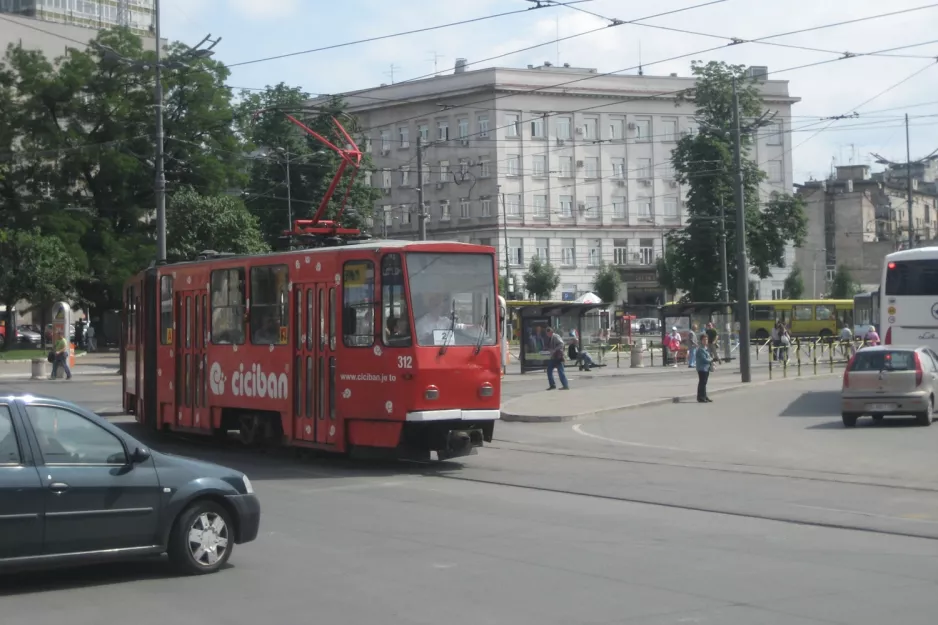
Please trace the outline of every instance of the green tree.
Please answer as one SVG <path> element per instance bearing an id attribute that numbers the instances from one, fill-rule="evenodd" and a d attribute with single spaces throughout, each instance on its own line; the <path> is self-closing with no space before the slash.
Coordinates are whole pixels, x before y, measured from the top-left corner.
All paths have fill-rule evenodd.
<path id="1" fill-rule="evenodd" d="M 526 291 L 534 296 L 537 301 L 550 297 L 560 284 L 560 276 L 558 271 L 553 267 L 549 261 L 543 262 L 536 254 L 531 260 L 528 269 L 523 278 Z"/>
<path id="2" fill-rule="evenodd" d="M 805 289 L 803 277 L 800 267 L 797 265 L 793 265 L 789 274 L 786 278 L 783 284 L 783 295 L 785 299 L 802 299 Z"/>
<path id="3" fill-rule="evenodd" d="M 260 231 L 257 219 L 245 206 L 239 198 L 223 195 L 204 196 L 189 187 L 173 193 L 167 208 L 168 233 L 167 238 L 169 246 L 167 252 L 170 262 L 189 260 L 199 253 L 206 250 L 239 254 L 254 254 L 270 251 Z"/>
<path id="4" fill-rule="evenodd" d="M 755 80 L 747 77 L 744 66 L 715 62 L 705 63 L 695 62 L 691 68 L 697 80 L 696 85 L 678 100 L 694 102 L 701 131 L 693 135 L 682 137 L 673 151 L 671 160 L 678 180 L 687 190 L 687 226 L 670 234 L 666 261 L 669 275 L 674 287 L 687 292 L 685 299 L 692 301 L 717 301 L 722 277 L 720 250 L 720 206 L 725 208 L 730 284 L 736 284 L 737 269 L 735 255 L 737 225 L 734 205 L 734 136 L 732 98 L 732 79 L 736 77 L 741 116 L 745 121 L 759 118 L 764 111 Z M 747 249 L 751 272 L 761 278 L 769 277 L 771 266 L 783 266 L 786 241 L 801 246 L 806 232 L 806 221 L 802 199 L 788 195 L 774 194 L 765 206 L 760 207 L 759 184 L 767 177 L 750 158 L 752 139 L 751 134 L 744 134 L 741 139 Z"/>
<path id="5" fill-rule="evenodd" d="M 310 99 L 310 95 L 298 88 L 281 83 L 262 92 L 242 93 L 236 116 L 239 132 L 248 143 L 247 149 L 256 155 L 248 168 L 249 180 L 245 190 L 245 200 L 248 207 L 259 219 L 264 236 L 271 245 L 289 226 L 289 206 L 292 205 L 293 219 L 309 219 L 315 214 L 341 162 L 338 154 L 288 120 L 284 115 L 273 111 L 260 116 L 254 115 L 259 110 L 281 107 L 298 117 L 297 109 Z M 373 168 L 370 156 L 365 153 L 340 221 L 346 227 L 365 228 L 373 212 L 373 205 L 380 195 L 380 190 L 369 185 Z M 333 98 L 315 114 L 302 116 L 302 120 L 308 127 L 341 146 L 346 143 L 336 138 L 336 130 L 332 118 L 337 118 L 353 139 L 361 135 L 359 122 L 345 113 L 345 105 L 339 98 Z M 344 199 L 346 185 L 355 171 L 348 167 L 326 211 L 326 219 L 334 219 Z M 290 171 L 290 202 L 286 190 L 287 166 Z M 360 149 L 365 150 L 364 140 L 356 139 Z"/>
<path id="6" fill-rule="evenodd" d="M 65 249 L 60 239 L 53 235 L 44 235 L 38 229 L 12 230 L 0 230 L 0 300 L 10 311 L 20 300 L 27 300 L 40 312 L 41 327 L 45 328 L 49 307 L 56 301 L 69 299 L 74 296 L 76 280 L 78 276 L 75 260 Z M 5 348 L 9 347 L 12 341 L 7 341 Z M 12 326 L 8 315 L 8 327 Z"/>
<path id="7" fill-rule="evenodd" d="M 621 278 L 618 271 L 615 266 L 606 263 L 602 263 L 594 277 L 592 286 L 593 292 L 601 298 L 604 303 L 614 303 L 618 301 L 618 297 L 621 290 Z"/>
<path id="8" fill-rule="evenodd" d="M 852 299 L 860 290 L 860 286 L 854 281 L 850 272 L 844 265 L 838 265 L 836 269 L 831 284 L 829 296 L 832 299 Z"/>
<path id="9" fill-rule="evenodd" d="M 67 55 L 51 61 L 40 53 L 10 46 L 1 73 L 12 77 L 16 122 L 14 144 L 18 153 L 14 170 L 0 185 L 0 220 L 14 228 L 33 228 L 57 235 L 83 274 L 77 282 L 78 300 L 95 311 L 119 307 L 125 279 L 151 262 L 155 254 L 153 161 L 155 121 L 153 111 L 154 51 L 144 50 L 140 38 L 123 28 L 100 33 L 95 42 L 108 46 L 126 58 L 149 63 L 149 69 L 139 71 L 107 59 L 97 48 L 71 49 Z M 240 142 L 232 123 L 231 91 L 224 84 L 229 72 L 222 65 L 209 59 L 191 60 L 191 69 L 164 72 L 165 172 L 169 191 L 190 185 L 210 195 L 242 184 Z M 175 43 L 166 52 L 171 55 L 185 48 Z M 11 202 L 10 188 L 20 195 Z M 0 135 L 0 150 L 8 140 Z M 0 78 L 0 101 L 2 96 L 4 79 Z"/>

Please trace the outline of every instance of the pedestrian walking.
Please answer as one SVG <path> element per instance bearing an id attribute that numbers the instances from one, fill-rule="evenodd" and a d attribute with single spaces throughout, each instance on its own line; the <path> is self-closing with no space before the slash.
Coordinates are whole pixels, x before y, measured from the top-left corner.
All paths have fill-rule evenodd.
<path id="1" fill-rule="evenodd" d="M 713 357 L 708 348 L 708 339 L 707 333 L 700 334 L 700 347 L 697 351 L 696 356 L 696 367 L 698 375 L 697 402 L 702 403 L 708 403 L 713 401 L 708 397 L 707 388 L 708 379 L 713 366 Z"/>
<path id="2" fill-rule="evenodd" d="M 691 325 L 691 330 L 688 336 L 688 351 L 687 356 L 688 368 L 694 369 L 696 365 L 696 354 L 698 347 L 698 338 L 697 334 L 698 330 L 698 326 L 696 323 Z"/>
<path id="3" fill-rule="evenodd" d="M 671 362 L 670 366 L 675 368 L 678 366 L 677 362 L 682 340 L 681 336 L 676 326 L 671 328 L 671 331 L 666 338 L 667 342 L 666 346 Z"/>
<path id="4" fill-rule="evenodd" d="M 86 333 L 87 347 L 87 352 L 96 352 L 96 342 L 95 331 L 94 326 L 89 323 Z"/>
<path id="5" fill-rule="evenodd" d="M 57 376 L 59 367 L 65 368 L 66 379 L 70 380 L 72 376 L 68 363 L 69 351 L 69 347 L 63 333 L 60 331 L 56 333 L 56 339 L 53 350 L 52 372 L 50 378 L 54 380 Z"/>
<path id="6" fill-rule="evenodd" d="M 563 390 L 569 390 L 568 382 L 565 375 L 564 358 L 564 340 L 559 334 L 555 333 L 551 327 L 547 327 L 545 331 L 548 342 L 550 353 L 550 359 L 547 368 L 547 374 L 549 385 L 548 391 L 556 389 L 553 373 L 556 368 Z"/>

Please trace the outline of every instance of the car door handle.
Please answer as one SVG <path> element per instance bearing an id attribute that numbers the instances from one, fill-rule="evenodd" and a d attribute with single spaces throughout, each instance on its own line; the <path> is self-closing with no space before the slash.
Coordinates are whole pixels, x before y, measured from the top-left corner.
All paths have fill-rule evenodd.
<path id="1" fill-rule="evenodd" d="M 61 482 L 54 482 L 49 485 L 50 489 L 55 492 L 60 493 L 65 491 L 69 488 L 68 484 Z"/>

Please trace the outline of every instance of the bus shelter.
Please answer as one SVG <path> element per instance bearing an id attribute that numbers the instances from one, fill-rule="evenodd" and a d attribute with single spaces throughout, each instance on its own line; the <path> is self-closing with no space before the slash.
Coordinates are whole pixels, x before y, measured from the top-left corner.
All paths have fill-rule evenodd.
<path id="1" fill-rule="evenodd" d="M 601 303 L 550 302 L 513 307 L 520 324 L 518 336 L 520 347 L 520 359 L 521 373 L 532 371 L 542 371 L 546 369 L 550 359 L 550 352 L 545 330 L 550 327 L 563 338 L 567 345 L 571 339 L 571 331 L 575 330 L 581 342 L 581 350 L 589 343 L 583 334 L 593 335 L 593 328 L 585 316 L 591 311 L 605 309 L 609 305 Z"/>
<path id="2" fill-rule="evenodd" d="M 661 325 L 660 335 L 662 340 L 671 332 L 673 328 L 677 328 L 685 345 L 695 323 L 697 327 L 697 335 L 703 333 L 708 323 L 712 323 L 719 335 L 721 343 L 719 352 L 722 359 L 727 360 L 732 359 L 731 355 L 734 336 L 738 335 L 735 324 L 735 302 L 689 302 L 685 303 L 673 303 L 658 307 L 658 314 Z M 663 364 L 667 364 L 668 359 L 663 357 Z"/>

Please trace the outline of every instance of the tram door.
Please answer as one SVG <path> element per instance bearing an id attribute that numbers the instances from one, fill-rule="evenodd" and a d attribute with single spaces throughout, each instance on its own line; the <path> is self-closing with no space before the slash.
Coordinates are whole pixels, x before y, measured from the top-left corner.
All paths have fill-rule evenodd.
<path id="1" fill-rule="evenodd" d="M 195 426 L 194 417 L 197 407 L 204 402 L 204 394 L 201 386 L 204 350 L 204 336 L 200 330 L 204 314 L 200 294 L 192 291 L 176 291 L 176 328 L 174 362 L 175 375 L 173 380 L 175 401 L 175 426 L 180 427 L 191 427 Z"/>
<path id="2" fill-rule="evenodd" d="M 293 368 L 293 407 L 294 439 L 331 445 L 335 437 L 334 409 L 333 386 L 330 381 L 334 374 L 335 360 L 333 356 L 335 345 L 335 289 L 333 285 L 322 283 L 294 284 L 293 297 L 294 357 Z"/>

